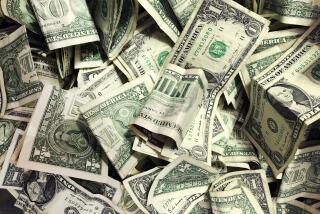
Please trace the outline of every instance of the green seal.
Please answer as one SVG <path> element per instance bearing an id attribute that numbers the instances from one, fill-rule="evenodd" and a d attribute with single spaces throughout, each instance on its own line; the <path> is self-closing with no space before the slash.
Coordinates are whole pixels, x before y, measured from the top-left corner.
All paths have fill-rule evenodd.
<path id="1" fill-rule="evenodd" d="M 169 52 L 167 51 L 162 51 L 159 55 L 157 59 L 159 65 L 162 66 L 164 63 L 166 59 L 169 54 Z"/>
<path id="2" fill-rule="evenodd" d="M 320 64 L 318 64 L 312 69 L 311 73 L 312 79 L 313 77 L 316 81 L 320 81 Z"/>
<path id="3" fill-rule="evenodd" d="M 209 53 L 212 58 L 220 58 L 225 55 L 227 48 L 226 44 L 222 43 L 224 42 L 218 41 L 216 41 L 212 43 L 209 48 Z"/>

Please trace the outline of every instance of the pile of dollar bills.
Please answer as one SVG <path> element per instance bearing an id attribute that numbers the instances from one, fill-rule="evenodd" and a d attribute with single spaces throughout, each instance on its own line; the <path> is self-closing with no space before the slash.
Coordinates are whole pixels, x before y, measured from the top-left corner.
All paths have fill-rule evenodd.
<path id="1" fill-rule="evenodd" d="M 0 188 L 7 189 L 16 199 L 15 206 L 29 214 L 213 214 L 320 214 L 320 0 L 66 0 L 1 0 L 0 26 Z"/>

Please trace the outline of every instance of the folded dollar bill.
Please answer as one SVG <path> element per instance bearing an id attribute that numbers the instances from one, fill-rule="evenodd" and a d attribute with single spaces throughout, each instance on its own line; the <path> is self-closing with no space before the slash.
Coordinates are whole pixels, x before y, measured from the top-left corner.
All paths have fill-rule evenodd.
<path id="1" fill-rule="evenodd" d="M 152 141 L 153 140 L 148 138 L 153 138 L 162 143 L 170 143 L 179 146 L 182 142 L 192 121 L 201 107 L 202 101 L 207 89 L 207 82 L 204 73 L 201 69 L 184 69 L 174 65 L 169 65 L 165 70 L 160 78 L 157 82 L 154 89 L 137 117 L 136 116 L 130 126 L 139 136 L 146 140 Z"/>

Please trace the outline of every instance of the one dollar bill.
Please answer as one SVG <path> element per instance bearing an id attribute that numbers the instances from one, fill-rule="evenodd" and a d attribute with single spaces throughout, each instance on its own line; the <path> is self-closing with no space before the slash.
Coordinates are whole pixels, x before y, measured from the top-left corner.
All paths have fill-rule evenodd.
<path id="1" fill-rule="evenodd" d="M 6 95 L 6 101 L 7 103 L 6 110 L 15 108 L 20 107 L 30 102 L 35 101 L 38 99 L 43 87 L 43 85 L 39 80 L 36 73 L 29 43 L 25 26 L 22 26 L 13 32 L 8 36 L 0 41 L 0 66 L 2 70 L 2 77 L 0 74 L 0 81 L 1 87 L 2 98 Z M 5 106 L 2 106 L 3 109 Z"/>
<path id="2" fill-rule="evenodd" d="M 175 45 L 166 63 L 175 64 L 183 68 L 202 68 L 204 71 L 208 80 L 209 98 L 205 104 L 206 111 L 205 116 L 207 136 L 205 138 L 207 142 L 211 132 L 211 127 L 213 126 L 215 110 L 218 104 L 219 98 L 225 89 L 226 85 L 237 75 L 241 66 L 245 61 L 255 50 L 268 30 L 269 21 L 252 12 L 233 1 L 225 0 L 214 1 L 204 0 L 199 0 L 179 39 Z M 230 11 L 237 11 L 235 14 Z M 250 20 L 248 22 L 243 20 Z"/>
<path id="3" fill-rule="evenodd" d="M 84 118 L 87 122 L 93 133 L 106 153 L 110 161 L 114 166 L 122 178 L 125 178 L 134 168 L 138 162 L 138 158 L 132 149 L 132 145 L 135 137 L 131 131 L 127 127 L 130 122 L 138 113 L 142 107 L 151 91 L 153 84 L 152 80 L 147 74 L 129 83 L 125 84 L 116 91 L 108 96 L 103 96 L 81 107 L 80 110 Z"/>
<path id="4" fill-rule="evenodd" d="M 99 41 L 99 37 L 92 18 L 89 12 L 88 7 L 85 0 L 72 1 L 62 0 L 53 1 L 49 0 L 44 0 L 40 1 L 36 0 L 31 0 L 31 2 L 41 29 L 50 50 L 58 49 L 61 48 L 90 42 Z"/>
<path id="5" fill-rule="evenodd" d="M 85 121 L 79 117 L 79 113 L 77 105 L 83 104 L 76 101 L 75 96 L 71 91 L 67 91 L 47 85 L 44 89 L 35 109 L 36 114 L 33 114 L 23 142 L 23 147 L 18 162 L 19 167 L 51 173 L 59 172 L 63 175 L 100 182 L 104 182 L 108 174 L 108 168 L 103 158 L 103 152 Z"/>
<path id="6" fill-rule="evenodd" d="M 32 209 L 32 213 L 39 214 L 72 213 L 88 214 L 93 212 L 106 213 L 122 214 L 125 213 L 107 198 L 98 194 L 93 194 L 73 181 L 69 178 L 58 175 L 48 174 L 41 172 L 37 172 L 33 171 L 30 175 L 24 182 L 24 187 L 22 192 L 17 199 L 15 206 L 21 208 L 23 211 L 28 212 Z"/>
<path id="7" fill-rule="evenodd" d="M 264 156 L 276 176 L 282 172 L 293 158 L 296 151 L 300 144 L 308 138 L 308 129 L 315 125 L 319 117 L 319 96 L 317 88 L 319 84 L 320 80 L 318 76 L 318 71 L 320 56 L 319 38 L 315 36 L 319 30 L 319 26 L 320 22 L 318 21 L 284 54 L 267 69 L 259 75 L 255 77 L 251 87 L 250 97 L 251 97 L 250 109 L 244 125 L 245 131 L 249 139 Z"/>

